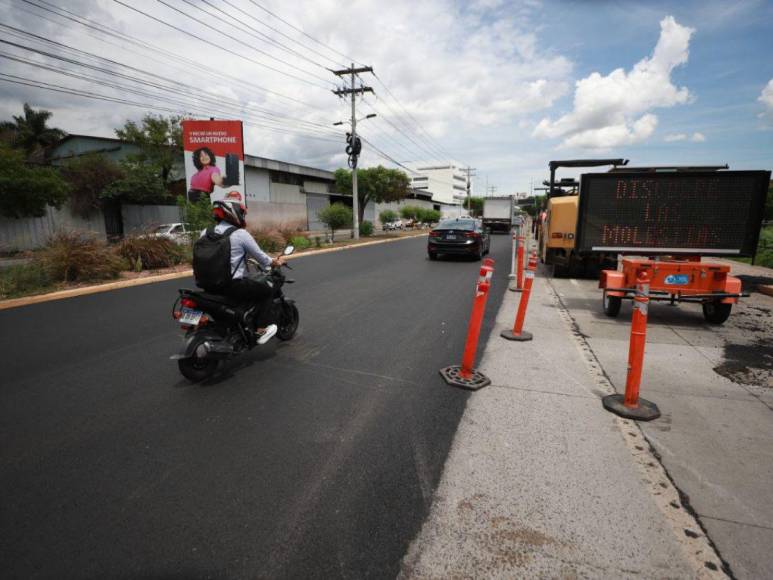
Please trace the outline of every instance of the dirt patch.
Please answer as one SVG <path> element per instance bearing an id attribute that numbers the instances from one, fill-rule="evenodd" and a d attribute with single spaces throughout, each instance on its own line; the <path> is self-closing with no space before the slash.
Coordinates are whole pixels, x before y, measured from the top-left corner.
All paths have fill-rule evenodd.
<path id="1" fill-rule="evenodd" d="M 767 340 L 760 339 L 750 344 L 726 344 L 724 348 L 725 362 L 712 370 L 738 384 L 752 385 L 773 388 L 773 345 Z"/>
<path id="2" fill-rule="evenodd" d="M 773 285 L 773 277 L 763 276 L 741 275 L 736 275 L 736 277 L 740 279 L 742 283 L 742 288 L 743 292 L 753 292 L 757 291 L 757 285 Z"/>

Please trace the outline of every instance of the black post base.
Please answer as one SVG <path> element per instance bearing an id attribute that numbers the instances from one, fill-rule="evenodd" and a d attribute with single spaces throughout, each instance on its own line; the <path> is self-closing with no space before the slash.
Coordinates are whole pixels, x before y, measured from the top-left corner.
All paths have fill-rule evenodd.
<path id="1" fill-rule="evenodd" d="M 633 408 L 624 405 L 624 394 L 615 394 L 603 397 L 602 400 L 603 407 L 607 410 L 619 416 L 629 419 L 644 421 L 650 421 L 659 418 L 661 414 L 656 404 L 641 398 L 639 398 L 637 407 Z"/>
<path id="2" fill-rule="evenodd" d="M 516 292 L 522 292 L 523 290 L 522 288 L 518 288 L 517 285 L 518 284 L 515 284 L 508 287 L 509 291 Z"/>
<path id="3" fill-rule="evenodd" d="M 514 334 L 510 328 L 509 330 L 505 330 L 500 333 L 500 336 L 508 340 L 515 341 L 529 341 L 533 339 L 533 334 L 527 331 L 522 331 L 520 335 Z"/>
<path id="4" fill-rule="evenodd" d="M 441 368 L 439 372 L 448 385 L 476 391 L 491 384 L 490 379 L 478 371 L 473 369 L 471 377 L 467 378 L 461 376 L 461 367 L 457 365 Z"/>

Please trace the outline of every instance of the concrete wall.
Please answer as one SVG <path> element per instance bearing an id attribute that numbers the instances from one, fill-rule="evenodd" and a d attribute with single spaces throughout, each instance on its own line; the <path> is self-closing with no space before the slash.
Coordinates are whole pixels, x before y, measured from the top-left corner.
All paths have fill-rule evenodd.
<path id="1" fill-rule="evenodd" d="M 103 214 L 99 212 L 94 212 L 86 219 L 73 214 L 65 204 L 60 211 L 49 206 L 45 216 L 38 218 L 23 218 L 17 219 L 0 217 L 0 251 L 19 250 L 29 250 L 39 248 L 45 245 L 51 236 L 61 231 L 79 231 L 92 233 L 99 239 L 106 240 L 105 224 Z"/>
<path id="2" fill-rule="evenodd" d="M 143 232 L 162 224 L 181 222 L 181 214 L 178 206 L 156 205 L 122 205 L 122 216 L 125 234 L 134 234 Z"/>
<path id="3" fill-rule="evenodd" d="M 305 194 L 301 193 L 301 185 L 272 182 L 270 184 L 270 201 L 277 203 L 298 203 L 305 204 Z"/>
<path id="4" fill-rule="evenodd" d="M 268 170 L 245 166 L 245 181 L 247 196 L 247 203 L 249 207 L 255 201 L 269 202 L 271 200 L 270 193 L 270 178 Z"/>
<path id="5" fill-rule="evenodd" d="M 326 194 L 330 193 L 330 188 L 327 182 L 314 181 L 310 180 L 305 180 L 303 186 L 306 193 Z"/>
<path id="6" fill-rule="evenodd" d="M 247 216 L 248 227 L 297 226 L 305 229 L 307 224 L 307 215 L 305 197 L 302 203 L 281 203 L 256 201 L 250 204 Z"/>

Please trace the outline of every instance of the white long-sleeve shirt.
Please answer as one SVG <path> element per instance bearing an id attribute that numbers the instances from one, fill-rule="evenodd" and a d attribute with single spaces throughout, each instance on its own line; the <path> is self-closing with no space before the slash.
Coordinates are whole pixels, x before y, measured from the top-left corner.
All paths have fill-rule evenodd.
<path id="1" fill-rule="evenodd" d="M 257 243 L 251 235 L 243 228 L 239 228 L 230 235 L 230 239 L 231 255 L 230 259 L 231 265 L 231 271 L 234 272 L 233 279 L 237 279 L 245 277 L 246 273 L 246 257 L 253 257 L 259 264 L 265 268 L 271 264 L 272 258 L 262 251 Z M 222 234 L 233 225 L 225 221 L 220 221 L 215 227 L 215 233 Z M 202 237 L 206 234 L 206 229 L 201 232 Z"/>

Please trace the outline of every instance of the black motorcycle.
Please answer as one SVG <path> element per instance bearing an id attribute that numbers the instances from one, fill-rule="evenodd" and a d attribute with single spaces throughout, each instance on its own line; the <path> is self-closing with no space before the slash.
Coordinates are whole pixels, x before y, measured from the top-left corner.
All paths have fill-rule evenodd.
<path id="1" fill-rule="evenodd" d="M 183 348 L 180 353 L 169 358 L 177 360 L 180 373 L 190 381 L 199 382 L 212 376 L 222 361 L 251 350 L 258 344 L 254 327 L 250 327 L 251 313 L 255 305 L 248 302 L 242 302 L 220 295 L 197 290 L 179 289 L 179 295 L 173 307 L 172 316 L 181 326 L 185 332 Z M 269 313 L 270 322 L 278 326 L 276 337 L 284 341 L 290 340 L 296 333 L 299 322 L 299 313 L 294 301 L 285 298 L 282 289 L 283 285 L 293 283 L 292 279 L 286 278 L 280 268 L 273 267 L 262 272 L 273 287 L 273 301 Z M 289 245 L 283 252 L 285 256 L 292 254 L 295 248 Z M 260 268 L 254 260 L 248 259 L 249 266 Z M 284 267 L 291 269 L 286 263 Z"/>

